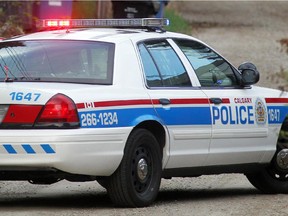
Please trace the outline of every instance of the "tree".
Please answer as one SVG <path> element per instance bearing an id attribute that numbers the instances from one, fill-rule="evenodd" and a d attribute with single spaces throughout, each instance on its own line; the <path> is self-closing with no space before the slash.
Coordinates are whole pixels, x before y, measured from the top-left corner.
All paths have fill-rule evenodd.
<path id="1" fill-rule="evenodd" d="M 0 4 L 0 37 L 8 38 L 17 35 L 24 34 L 23 28 L 22 26 L 21 19 L 22 18 L 17 15 L 19 10 L 21 10 L 21 4 L 23 3 L 15 2 L 2 1 Z"/>

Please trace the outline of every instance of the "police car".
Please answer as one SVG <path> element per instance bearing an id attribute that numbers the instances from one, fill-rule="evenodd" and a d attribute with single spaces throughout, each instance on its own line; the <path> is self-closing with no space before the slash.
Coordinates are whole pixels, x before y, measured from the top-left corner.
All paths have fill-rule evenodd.
<path id="1" fill-rule="evenodd" d="M 156 198 L 162 178 L 183 177 L 194 177 L 207 174 L 234 173 L 243 173 L 254 186 L 265 193 L 288 193 L 288 155 L 287 132 L 288 96 L 285 92 L 253 86 L 259 79 L 259 73 L 253 63 L 244 63 L 237 69 L 223 57 L 204 43 L 190 36 L 165 31 L 162 27 L 168 24 L 168 19 L 150 19 L 52 20 L 44 20 L 40 23 L 49 30 L 5 40 L 0 43 L 0 66 L 1 70 L 0 97 L 0 180 L 26 180 L 34 184 L 51 184 L 64 179 L 71 181 L 98 181 L 107 191 L 113 203 L 118 206 L 141 207 L 150 205 Z"/>

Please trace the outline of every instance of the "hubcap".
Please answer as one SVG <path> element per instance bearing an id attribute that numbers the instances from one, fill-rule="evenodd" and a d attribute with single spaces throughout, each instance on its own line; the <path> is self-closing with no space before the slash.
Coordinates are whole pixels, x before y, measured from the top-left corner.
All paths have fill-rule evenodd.
<path id="1" fill-rule="evenodd" d="M 151 155 L 148 149 L 145 148 L 141 146 L 137 148 L 135 152 L 135 156 L 132 160 L 132 176 L 133 184 L 135 189 L 138 193 L 142 193 L 146 191 L 150 184 L 153 176 L 152 173 L 153 169 L 153 165 Z"/>
<path id="2" fill-rule="evenodd" d="M 148 174 L 148 165 L 145 159 L 143 158 L 141 158 L 138 163 L 137 168 L 137 174 L 140 181 L 144 181 L 146 178 Z"/>
<path id="3" fill-rule="evenodd" d="M 280 168 L 286 170 L 284 169 L 288 169 L 288 149 L 284 149 L 280 151 L 277 155 L 277 164 Z"/>
<path id="4" fill-rule="evenodd" d="M 288 149 L 283 149 L 279 151 L 274 158 L 274 162 L 272 163 L 268 169 L 268 171 L 272 177 L 278 180 L 283 181 L 288 181 Z"/>

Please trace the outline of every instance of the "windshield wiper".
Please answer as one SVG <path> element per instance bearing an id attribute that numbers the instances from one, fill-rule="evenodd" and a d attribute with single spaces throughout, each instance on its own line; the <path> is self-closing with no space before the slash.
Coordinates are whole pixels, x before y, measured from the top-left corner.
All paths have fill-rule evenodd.
<path id="1" fill-rule="evenodd" d="M 4 82 L 12 82 L 17 81 L 15 82 L 20 81 L 40 81 L 41 79 L 40 77 L 36 77 L 36 78 L 21 76 L 23 77 L 13 77 L 15 78 L 6 77 L 4 78 Z"/>
<path id="2" fill-rule="evenodd" d="M 20 77 L 16 77 L 12 80 L 17 81 L 39 81 L 42 79 L 39 77 L 31 77 L 24 76 Z"/>

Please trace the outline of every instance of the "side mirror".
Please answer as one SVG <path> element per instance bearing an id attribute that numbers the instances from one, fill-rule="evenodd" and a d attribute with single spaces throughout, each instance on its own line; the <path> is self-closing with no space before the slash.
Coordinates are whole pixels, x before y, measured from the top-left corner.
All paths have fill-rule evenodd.
<path id="1" fill-rule="evenodd" d="M 241 85 L 244 86 L 249 86 L 255 84 L 259 81 L 260 75 L 256 67 L 253 63 L 248 62 L 241 64 L 238 68 L 238 69 L 241 73 Z"/>

